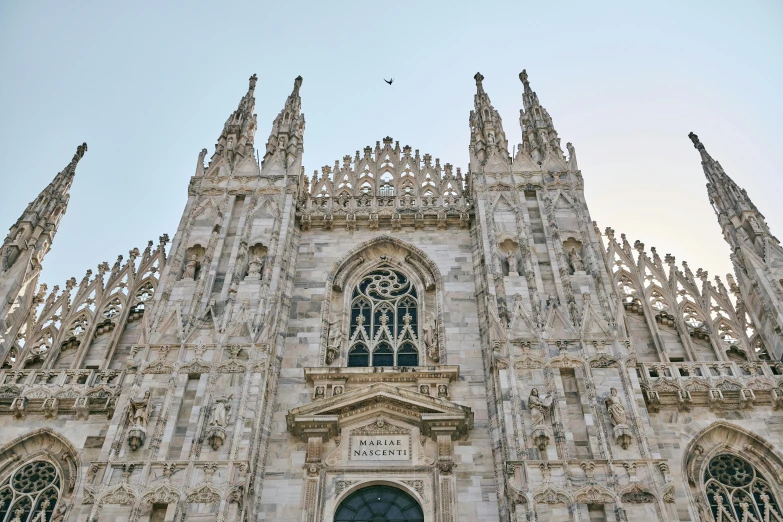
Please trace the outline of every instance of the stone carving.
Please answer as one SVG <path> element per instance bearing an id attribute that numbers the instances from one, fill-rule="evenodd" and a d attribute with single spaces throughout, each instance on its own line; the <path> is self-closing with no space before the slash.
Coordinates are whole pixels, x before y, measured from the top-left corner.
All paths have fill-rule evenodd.
<path id="1" fill-rule="evenodd" d="M 437 342 L 437 325 L 434 316 L 431 312 L 426 314 L 425 321 L 423 327 L 423 336 L 426 350 L 429 357 L 436 362 L 439 360 L 439 356 Z"/>
<path id="2" fill-rule="evenodd" d="M 25 419 L 27 410 L 27 403 L 28 399 L 25 397 L 18 397 L 13 400 L 10 409 L 16 419 Z"/>
<path id="3" fill-rule="evenodd" d="M 627 419 L 625 408 L 617 392 L 616 388 L 611 388 L 610 395 L 605 398 L 604 402 L 612 424 L 614 428 L 615 441 L 625 450 L 630 446 L 632 439 L 631 431 L 629 427 L 626 423 Z"/>
<path id="4" fill-rule="evenodd" d="M 129 446 L 133 451 L 137 450 L 143 446 L 147 435 L 146 429 L 151 413 L 152 406 L 150 402 L 150 391 L 147 390 L 142 399 L 136 400 L 130 399 L 129 404 L 128 419 L 130 426 L 128 434 L 128 440 Z"/>
<path id="5" fill-rule="evenodd" d="M 190 258 L 186 264 L 184 269 L 182 279 L 185 280 L 195 280 L 195 277 L 198 266 L 198 262 L 196 254 L 192 254 Z"/>
<path id="6" fill-rule="evenodd" d="M 265 263 L 263 259 L 256 254 L 251 260 L 248 266 L 248 271 L 247 280 L 260 280 L 261 276 Z"/>
<path id="7" fill-rule="evenodd" d="M 326 365 L 331 364 L 338 355 L 339 355 L 342 344 L 342 329 L 339 320 L 335 320 L 329 324 L 328 339 L 326 355 Z"/>
<path id="8" fill-rule="evenodd" d="M 224 442 L 231 408 L 231 404 L 232 394 L 227 397 L 223 396 L 216 399 L 211 411 L 207 436 L 208 441 L 213 450 L 219 449 Z"/>
<path id="9" fill-rule="evenodd" d="M 584 271 L 584 265 L 582 259 L 580 255 L 576 249 L 576 247 L 572 247 L 569 252 L 568 256 L 569 260 L 569 264 L 570 264 L 574 272 L 580 271 Z"/>
<path id="10" fill-rule="evenodd" d="M 508 250 L 506 253 L 506 258 L 508 265 L 509 275 L 518 275 L 519 273 L 518 259 L 514 250 Z"/>
<path id="11" fill-rule="evenodd" d="M 548 401 L 541 399 L 537 388 L 533 388 L 530 393 L 528 400 L 528 408 L 531 414 L 532 435 L 535 445 L 541 451 L 545 450 L 550 438 L 550 431 L 546 423 L 546 416 L 551 408 L 551 396 Z"/>

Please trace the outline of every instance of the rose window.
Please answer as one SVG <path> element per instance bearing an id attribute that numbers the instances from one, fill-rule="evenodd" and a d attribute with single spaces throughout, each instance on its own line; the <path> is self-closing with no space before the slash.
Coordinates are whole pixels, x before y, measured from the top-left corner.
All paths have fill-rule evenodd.
<path id="1" fill-rule="evenodd" d="M 714 519 L 726 522 L 738 522 L 748 520 L 779 520 L 781 512 L 769 483 L 764 479 L 750 463 L 735 455 L 723 454 L 715 457 L 710 461 L 704 476 L 706 493 Z"/>
<path id="2" fill-rule="evenodd" d="M 61 480 L 58 472 L 54 465 L 46 461 L 35 461 L 26 464 L 15 471 L 0 488 L 0 522 L 48 522 L 51 518 L 60 495 Z"/>

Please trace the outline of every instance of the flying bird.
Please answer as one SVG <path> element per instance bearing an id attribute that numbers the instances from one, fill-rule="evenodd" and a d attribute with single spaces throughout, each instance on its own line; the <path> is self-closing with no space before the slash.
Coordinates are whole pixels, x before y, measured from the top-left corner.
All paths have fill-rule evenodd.
<path id="1" fill-rule="evenodd" d="M 394 78 L 392 78 L 389 80 L 384 79 L 384 81 L 390 85 L 392 85 L 392 84 L 394 80 Z"/>

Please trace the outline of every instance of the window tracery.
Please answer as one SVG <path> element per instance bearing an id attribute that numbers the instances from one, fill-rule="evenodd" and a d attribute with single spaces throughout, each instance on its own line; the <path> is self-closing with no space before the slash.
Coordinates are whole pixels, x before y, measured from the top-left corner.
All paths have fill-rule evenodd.
<path id="1" fill-rule="evenodd" d="M 22 465 L 9 476 L 0 488 L 0 522 L 49 522 L 57 506 L 57 502 L 60 497 L 62 480 L 56 467 L 50 462 L 43 460 L 36 460 Z"/>
<path id="2" fill-rule="evenodd" d="M 348 367 L 379 366 L 417 366 L 419 362 L 418 338 L 419 316 L 419 301 L 417 291 L 411 279 L 400 272 L 387 267 L 382 267 L 372 271 L 360 279 L 354 290 L 351 298 L 348 363 Z"/>
<path id="3" fill-rule="evenodd" d="M 714 457 L 708 464 L 704 474 L 705 490 L 711 511 L 714 518 L 723 522 L 738 522 L 752 519 L 761 520 L 781 520 L 781 511 L 772 489 L 769 484 L 757 470 L 748 462 L 739 456 L 730 454 L 721 454 Z"/>

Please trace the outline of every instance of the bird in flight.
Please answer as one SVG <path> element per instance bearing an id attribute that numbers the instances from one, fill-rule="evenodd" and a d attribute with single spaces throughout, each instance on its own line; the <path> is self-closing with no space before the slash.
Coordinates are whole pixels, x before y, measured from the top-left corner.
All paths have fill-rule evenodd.
<path id="1" fill-rule="evenodd" d="M 390 85 L 392 85 L 392 84 L 394 80 L 394 78 L 392 78 L 389 80 L 384 79 L 384 81 Z"/>

